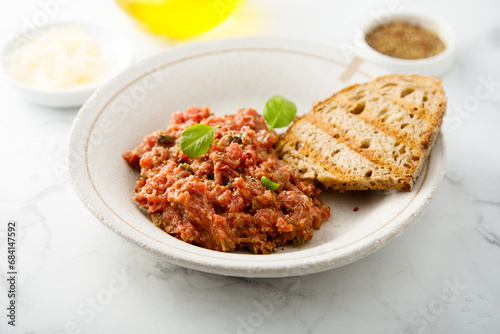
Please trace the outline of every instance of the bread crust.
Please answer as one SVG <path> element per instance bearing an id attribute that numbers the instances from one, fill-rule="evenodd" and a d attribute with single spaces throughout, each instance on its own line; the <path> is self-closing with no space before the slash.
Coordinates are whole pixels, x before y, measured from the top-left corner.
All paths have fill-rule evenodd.
<path id="1" fill-rule="evenodd" d="M 352 85 L 313 105 L 313 109 L 307 114 L 296 118 L 293 124 L 282 137 L 277 148 L 281 158 L 299 170 L 302 177 L 316 179 L 326 187 L 341 191 L 358 190 L 395 189 L 401 191 L 410 191 L 416 179 L 420 173 L 440 131 L 442 120 L 445 114 L 447 100 L 440 79 L 434 76 L 425 77 L 416 75 L 388 75 L 376 79 L 368 83 Z"/>

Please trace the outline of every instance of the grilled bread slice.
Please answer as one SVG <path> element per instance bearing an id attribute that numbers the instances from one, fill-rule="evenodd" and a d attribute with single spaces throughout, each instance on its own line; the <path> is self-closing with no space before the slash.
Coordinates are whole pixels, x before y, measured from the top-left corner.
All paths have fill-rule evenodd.
<path id="1" fill-rule="evenodd" d="M 300 171 L 302 177 L 316 179 L 324 185 L 340 191 L 355 190 L 395 189 L 401 191 L 410 191 L 425 162 L 428 155 L 439 133 L 443 117 L 445 113 L 447 100 L 439 78 L 413 75 L 390 75 L 378 78 L 369 83 L 351 86 L 314 105 L 312 111 L 301 117 L 296 118 L 293 124 L 282 137 L 278 145 L 278 152 L 284 160 Z"/>

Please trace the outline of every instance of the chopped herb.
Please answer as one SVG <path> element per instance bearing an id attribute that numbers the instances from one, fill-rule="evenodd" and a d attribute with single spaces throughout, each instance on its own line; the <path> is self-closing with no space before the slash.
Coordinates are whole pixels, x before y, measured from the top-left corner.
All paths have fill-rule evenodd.
<path id="1" fill-rule="evenodd" d="M 293 238 L 295 239 L 293 241 L 295 246 L 300 246 L 304 244 L 306 240 L 306 239 Z"/>
<path id="2" fill-rule="evenodd" d="M 280 185 L 279 183 L 275 183 L 266 177 L 264 176 L 262 176 L 261 179 L 261 183 L 267 188 L 271 190 L 276 190 L 278 189 Z"/>
<path id="3" fill-rule="evenodd" d="M 179 165 L 179 169 L 180 168 L 184 170 L 192 173 L 193 171 L 193 169 L 190 164 L 186 163 L 182 163 Z"/>
<path id="4" fill-rule="evenodd" d="M 164 133 L 160 134 L 159 133 L 158 140 L 157 138 L 158 143 L 164 145 L 169 144 L 175 141 L 175 138 L 167 134 L 162 134 Z"/>
<path id="5" fill-rule="evenodd" d="M 162 213 L 157 213 L 159 212 L 155 213 L 151 214 L 152 220 L 155 226 L 160 227 L 162 223 Z"/>
<path id="6" fill-rule="evenodd" d="M 245 134 L 241 133 L 238 133 L 234 134 L 229 134 L 226 136 L 229 142 L 236 142 L 240 144 L 242 143 L 243 135 Z"/>
<path id="7" fill-rule="evenodd" d="M 231 247 L 225 240 L 224 246 L 225 244 L 225 250 L 223 251 L 227 251 L 232 252 L 234 251 L 234 247 Z"/>

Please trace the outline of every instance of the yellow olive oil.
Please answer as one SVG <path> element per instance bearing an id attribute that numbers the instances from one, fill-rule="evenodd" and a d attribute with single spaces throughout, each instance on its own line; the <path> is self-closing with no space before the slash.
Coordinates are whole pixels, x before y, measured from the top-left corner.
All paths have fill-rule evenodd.
<path id="1" fill-rule="evenodd" d="M 154 33 L 166 34 L 166 35 L 177 38 L 189 37 L 206 31 L 212 28 L 226 20 L 228 16 L 240 6 L 243 0 L 116 0 L 117 4 L 128 14 L 141 22 L 141 26 Z"/>

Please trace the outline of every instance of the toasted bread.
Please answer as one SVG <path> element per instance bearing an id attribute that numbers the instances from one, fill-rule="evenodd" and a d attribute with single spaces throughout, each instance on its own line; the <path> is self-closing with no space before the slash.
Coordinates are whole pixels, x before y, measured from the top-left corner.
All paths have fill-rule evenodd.
<path id="1" fill-rule="evenodd" d="M 314 105 L 312 111 L 301 117 L 297 117 L 292 125 L 282 137 L 278 145 L 278 152 L 284 160 L 299 170 L 302 177 L 316 179 L 325 186 L 341 191 L 356 190 L 395 189 L 401 191 L 410 191 L 417 177 L 420 173 L 439 133 L 443 117 L 445 113 L 447 100 L 439 78 L 413 75 L 390 75 L 378 78 L 369 83 L 353 85 Z"/>

